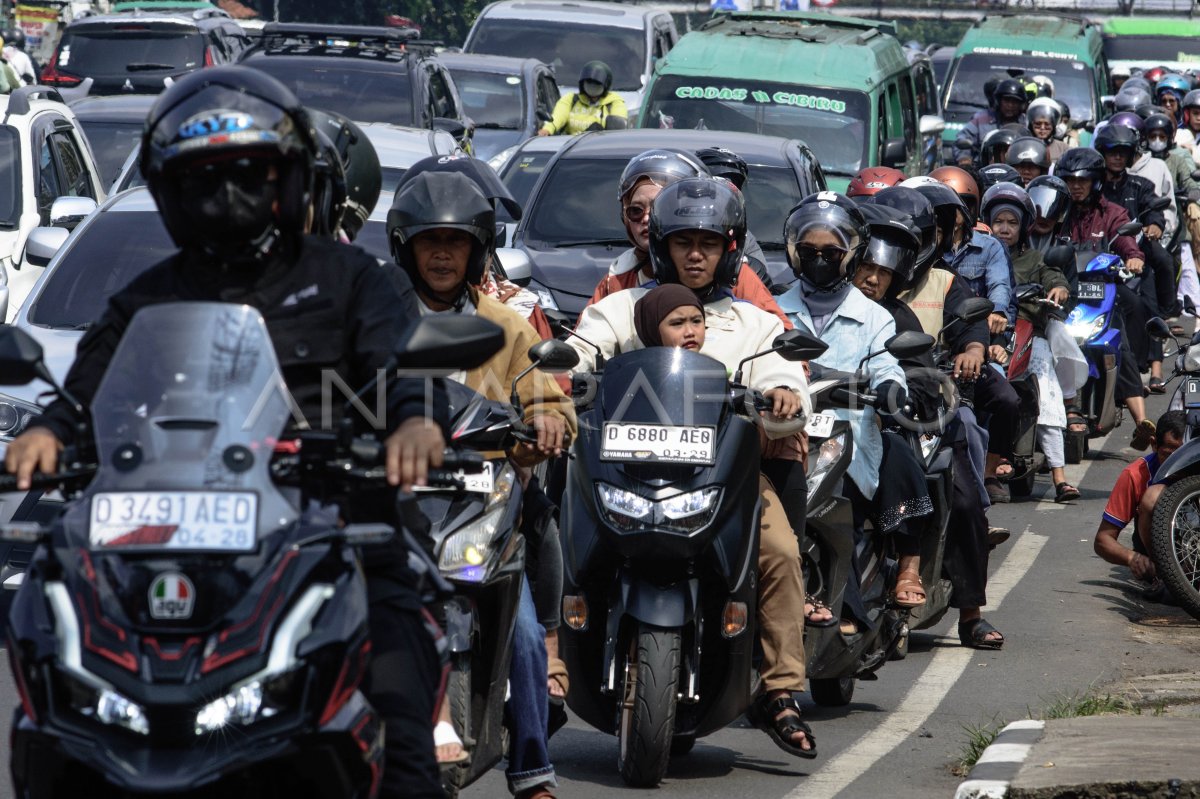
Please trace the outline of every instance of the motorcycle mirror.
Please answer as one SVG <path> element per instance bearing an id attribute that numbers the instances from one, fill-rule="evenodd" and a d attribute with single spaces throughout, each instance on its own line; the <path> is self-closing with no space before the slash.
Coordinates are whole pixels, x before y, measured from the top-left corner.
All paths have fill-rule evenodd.
<path id="1" fill-rule="evenodd" d="M 365 523 L 361 524 L 350 524 L 340 529 L 340 537 L 343 542 L 351 546 L 357 546 L 374 545 L 386 543 L 394 536 L 395 532 L 394 528 L 388 524 L 376 523 Z"/>
<path id="2" fill-rule="evenodd" d="M 1153 317 L 1146 321 L 1146 332 L 1153 338 L 1161 340 L 1165 340 L 1172 337 L 1169 326 L 1161 317 Z"/>
<path id="3" fill-rule="evenodd" d="M 579 363 L 579 356 L 577 351 L 562 341 L 555 339 L 549 339 L 534 345 L 528 350 L 528 356 L 536 368 L 551 374 L 559 374 L 568 372 Z"/>
<path id="4" fill-rule="evenodd" d="M 456 315 L 450 316 L 434 316 L 422 318 L 407 328 L 396 348 L 393 368 L 438 370 L 453 369 L 471 369 L 480 366 L 505 346 L 504 330 L 499 326 L 478 316 Z"/>
<path id="5" fill-rule="evenodd" d="M 1075 264 L 1075 252 L 1073 247 L 1069 245 L 1057 245 L 1049 248 L 1044 257 L 1044 260 L 1047 265 L 1064 271 Z"/>
<path id="6" fill-rule="evenodd" d="M 970 324 L 984 320 L 993 312 L 993 303 L 987 297 L 973 297 L 963 302 L 955 309 L 954 316 L 959 320 L 965 323 Z"/>
<path id="7" fill-rule="evenodd" d="M 898 359 L 909 359 L 918 357 L 930 351 L 937 340 L 932 336 L 927 334 L 909 330 L 897 334 L 888 340 L 885 344 L 886 351 Z"/>
<path id="8" fill-rule="evenodd" d="M 36 339 L 20 328 L 4 325 L 0 330 L 0 385 L 24 385 L 40 378 L 54 386 L 55 381 L 45 364 L 43 348 Z"/>
<path id="9" fill-rule="evenodd" d="M 799 330 L 793 329 L 777 336 L 772 343 L 772 350 L 778 353 L 784 360 L 793 361 L 813 360 L 818 357 L 828 349 L 828 344 L 817 338 Z"/>
<path id="10" fill-rule="evenodd" d="M 1191 173 L 1191 178 L 1196 181 L 1200 181 L 1200 168 Z"/>
<path id="11" fill-rule="evenodd" d="M 1135 236 L 1142 231 L 1142 225 L 1137 222 L 1130 222 L 1117 228 L 1117 235 L 1126 236 Z"/>
<path id="12" fill-rule="evenodd" d="M 1025 301 L 1038 298 L 1044 293 L 1044 289 L 1042 285 L 1038 283 L 1026 283 L 1015 286 L 1015 293 L 1017 301 Z"/>
<path id="13" fill-rule="evenodd" d="M 1168 196 L 1163 196 L 1157 198 L 1149 204 L 1149 209 L 1153 211 L 1160 211 L 1165 209 L 1171 205 L 1173 201 L 1172 197 Z"/>

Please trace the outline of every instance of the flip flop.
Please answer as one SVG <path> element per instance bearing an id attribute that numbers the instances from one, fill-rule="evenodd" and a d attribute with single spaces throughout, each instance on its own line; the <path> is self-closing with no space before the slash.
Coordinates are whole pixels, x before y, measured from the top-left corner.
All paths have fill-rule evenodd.
<path id="1" fill-rule="evenodd" d="M 558 658 L 549 658 L 548 663 L 548 680 L 556 683 L 562 690 L 563 696 L 548 695 L 549 710 L 548 725 L 548 739 L 568 722 L 568 717 L 565 707 L 565 698 L 569 691 L 570 684 L 565 662 Z"/>
<path id="2" fill-rule="evenodd" d="M 1164 381 L 1160 378 L 1153 377 L 1149 380 L 1148 387 L 1149 391 L 1154 394 L 1166 394 L 1166 389 Z"/>
<path id="3" fill-rule="evenodd" d="M 989 640 L 985 637 L 991 633 L 1000 633 L 997 629 L 981 617 L 965 622 L 958 622 L 958 632 L 961 644 L 974 649 L 989 650 L 1000 650 L 1005 642 L 1003 636 L 998 640 Z"/>
<path id="4" fill-rule="evenodd" d="M 826 628 L 831 627 L 839 623 L 838 617 L 831 614 L 831 618 L 821 621 L 813 621 L 809 618 L 819 610 L 831 610 L 824 602 L 812 595 L 806 595 L 805 604 L 813 605 L 813 609 L 805 614 L 805 626 L 816 628 Z"/>
<path id="5" fill-rule="evenodd" d="M 470 756 L 466 750 L 461 739 L 450 722 L 440 721 L 434 726 L 434 738 L 435 748 L 446 745 L 457 744 L 460 748 L 460 754 L 454 758 L 437 761 L 439 766 L 453 765 L 467 761 Z"/>

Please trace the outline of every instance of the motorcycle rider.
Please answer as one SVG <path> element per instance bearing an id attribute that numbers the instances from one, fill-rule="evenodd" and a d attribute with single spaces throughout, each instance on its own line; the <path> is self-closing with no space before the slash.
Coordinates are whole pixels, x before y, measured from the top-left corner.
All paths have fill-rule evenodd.
<path id="1" fill-rule="evenodd" d="M 625 102 L 619 94 L 611 90 L 613 79 L 612 70 L 603 61 L 589 61 L 582 67 L 578 82 L 578 92 L 563 95 L 556 104 L 551 117 L 537 132 L 538 136 L 561 134 L 576 135 L 590 130 L 625 129 L 628 123 L 628 114 Z"/>
<path id="2" fill-rule="evenodd" d="M 1049 248 L 1060 242 L 1059 232 L 1070 206 L 1071 198 L 1066 184 L 1059 176 L 1048 175 L 1035 178 L 1025 189 L 1035 206 L 1036 216 L 1030 227 L 1028 241 L 1030 246 L 1045 255 Z"/>
<path id="3" fill-rule="evenodd" d="M 890 167 L 867 167 L 862 169 L 851 179 L 847 191 L 846 196 L 853 198 L 872 196 L 882 189 L 897 185 L 907 178 L 903 171 Z"/>
<path id="4" fill-rule="evenodd" d="M 740 191 L 744 193 L 749 174 L 748 164 L 739 154 L 722 147 L 713 147 L 700 149 L 694 153 L 712 176 L 727 179 Z M 767 267 L 766 258 L 752 231 L 747 230 L 747 234 L 744 259 L 769 291 L 772 287 Z"/>
<path id="5" fill-rule="evenodd" d="M 957 194 L 965 207 L 969 218 L 978 220 L 979 205 L 981 196 L 978 180 L 970 170 L 954 166 L 942 166 L 930 172 L 929 177 L 948 186 Z M 982 222 L 977 222 L 975 229 L 984 233 L 988 232 Z"/>
<path id="6" fill-rule="evenodd" d="M 954 154 L 955 161 L 960 165 L 969 164 L 974 160 L 974 154 L 981 150 L 981 145 L 990 133 L 997 128 L 1008 123 L 1017 123 L 1024 126 L 1026 121 L 1024 114 L 1028 102 L 1024 88 L 1020 82 L 1009 77 L 998 83 L 990 100 L 991 108 L 975 114 L 963 128 L 956 142 Z"/>
<path id="7" fill-rule="evenodd" d="M 1030 136 L 1017 138 L 1010 147 L 1006 156 L 1005 163 L 1014 167 L 1021 176 L 1023 182 L 1026 186 L 1035 178 L 1049 173 L 1051 162 L 1049 148 L 1043 140 Z"/>
<path id="8" fill-rule="evenodd" d="M 1178 74 L 1163 75 L 1156 84 L 1154 93 L 1158 103 L 1178 126 L 1181 122 L 1182 102 L 1192 88 L 1191 81 L 1183 76 Z"/>
<path id="9" fill-rule="evenodd" d="M 1063 120 L 1063 115 L 1059 101 L 1048 97 L 1040 97 L 1030 103 L 1026 113 L 1030 131 L 1032 135 L 1042 141 L 1048 149 L 1050 161 L 1053 165 L 1068 148 L 1068 144 L 1059 137 L 1059 127 Z"/>
<path id="10" fill-rule="evenodd" d="M 700 353 L 715 358 L 734 371 L 742 358 L 770 349 L 774 338 L 785 330 L 781 319 L 746 302 L 736 301 L 729 289 L 741 259 L 740 251 L 745 229 L 745 207 L 740 195 L 728 182 L 709 177 L 681 179 L 661 192 L 653 203 L 648 246 L 657 284 L 679 283 L 693 290 L 703 303 L 706 334 Z M 762 675 L 764 690 L 751 714 L 781 749 L 796 756 L 815 757 L 814 735 L 803 721 L 792 694 L 805 691 L 805 658 L 803 640 L 806 600 L 796 536 L 772 484 L 764 477 L 760 485 L 764 496 L 759 557 L 759 628 L 763 652 Z M 634 306 L 650 289 L 641 287 L 617 292 L 583 309 L 577 336 L 566 339 L 581 357 L 576 374 L 593 371 L 598 349 L 605 358 L 645 346 L 636 333 Z M 803 370 L 772 353 L 745 364 L 746 385 L 763 391 L 778 418 L 812 411 Z M 829 618 L 816 607 L 806 618 L 827 625 Z"/>
<path id="11" fill-rule="evenodd" d="M 1165 162 L 1172 177 L 1177 193 L 1176 201 L 1183 204 L 1185 227 L 1182 237 L 1185 243 L 1179 248 L 1180 270 L 1175 311 L 1182 306 L 1182 297 L 1191 296 L 1194 302 L 1200 302 L 1200 280 L 1197 276 L 1194 248 L 1200 241 L 1200 183 L 1191 176 L 1197 165 L 1185 148 L 1176 145 L 1174 137 L 1177 128 L 1174 122 L 1166 114 L 1152 113 L 1145 119 L 1142 132 L 1145 145 L 1151 156 Z M 1186 200 L 1179 197 L 1186 194 Z"/>
<path id="12" fill-rule="evenodd" d="M 348 387 L 366 385 L 387 362 L 409 319 L 416 315 L 415 298 L 406 276 L 396 268 L 385 269 L 363 251 L 304 233 L 317 142 L 307 114 L 287 88 L 263 72 L 240 66 L 217 66 L 184 75 L 162 93 L 149 114 L 142 138 L 140 167 L 166 227 L 181 250 L 145 272 L 111 297 L 108 308 L 83 336 L 64 386 L 87 407 L 131 318 L 142 307 L 169 301 L 241 302 L 260 309 L 265 319 L 300 423 L 320 424 L 324 374 L 333 369 Z M 365 548 L 372 655 L 366 691 L 387 728 L 382 796 L 439 799 L 443 793 L 433 751 L 433 716 L 442 673 L 440 658 L 427 628 L 402 543 Z M 386 420 L 388 482 L 405 490 L 424 483 L 428 468 L 442 465 L 445 396 L 438 382 L 427 413 L 424 380 L 402 378 L 391 385 Z M 74 443 L 76 426 L 71 404 L 59 399 L 8 447 L 4 464 L 25 491 L 35 470 L 52 474 L 64 444 Z M 221 130 L 232 114 L 245 127 L 232 135 Z"/>
<path id="13" fill-rule="evenodd" d="M 1200 89 L 1194 89 L 1186 94 L 1182 102 L 1182 124 L 1176 132 L 1174 141 L 1180 146 L 1191 151 L 1194 160 L 1200 165 L 1200 153 L 1196 151 L 1197 138 L 1200 134 Z"/>
<path id="14" fill-rule="evenodd" d="M 1015 124 L 1007 124 L 990 132 L 984 139 L 980 149 L 978 163 L 981 167 L 1005 162 L 1009 148 L 1016 139 L 1028 135 L 1028 130 L 1021 125 Z M 958 166 L 971 166 L 960 162 Z"/>
<path id="15" fill-rule="evenodd" d="M 26 45 L 26 35 L 20 27 L 14 27 L 3 33 L 4 45 L 2 49 L 3 57 L 26 85 L 37 85 L 39 78 L 39 73 L 35 64 L 28 54 L 24 52 Z"/>
<path id="16" fill-rule="evenodd" d="M 980 179 L 980 188 L 984 190 L 1000 182 L 1013 182 L 1019 185 L 1023 184 L 1020 174 L 1012 167 L 1003 163 L 980 168 L 978 172 Z"/>

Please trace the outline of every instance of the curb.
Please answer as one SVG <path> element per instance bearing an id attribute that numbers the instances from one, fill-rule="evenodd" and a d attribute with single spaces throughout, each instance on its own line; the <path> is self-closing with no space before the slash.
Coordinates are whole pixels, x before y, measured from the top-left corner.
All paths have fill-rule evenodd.
<path id="1" fill-rule="evenodd" d="M 1011 723 L 1005 727 L 985 750 L 965 780 L 957 789 L 954 799 L 1002 799 L 1007 795 L 1008 787 L 1020 770 L 1032 747 L 1042 736 L 1046 722 L 1039 720 L 1026 720 Z"/>

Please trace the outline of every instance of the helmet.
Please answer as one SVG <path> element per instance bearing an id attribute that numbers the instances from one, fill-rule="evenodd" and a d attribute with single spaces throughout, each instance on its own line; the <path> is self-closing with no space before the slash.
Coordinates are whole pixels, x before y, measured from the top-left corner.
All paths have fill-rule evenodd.
<path id="1" fill-rule="evenodd" d="M 677 181 L 662 191 L 652 205 L 649 226 L 649 255 L 655 278 L 661 284 L 680 282 L 677 268 L 670 255 L 668 237 L 673 233 L 696 230 L 708 231 L 720 235 L 726 242 L 726 250 L 718 262 L 714 276 L 714 286 L 731 286 L 736 280 L 743 256 L 746 234 L 746 215 L 743 195 L 729 181 L 702 176 Z"/>
<path id="2" fill-rule="evenodd" d="M 982 208 L 982 217 L 991 226 L 995 216 L 1000 210 L 1012 210 L 1017 217 L 1019 225 L 1019 243 L 1023 244 L 1027 239 L 1031 225 L 1036 218 L 1037 211 L 1028 193 L 1018 185 L 1007 182 L 1001 182 L 988 189 L 984 194 Z"/>
<path id="3" fill-rule="evenodd" d="M 1188 92 L 1184 97 L 1181 103 L 1183 108 L 1200 108 L 1200 89 L 1196 89 Z"/>
<path id="4" fill-rule="evenodd" d="M 447 228 L 464 231 L 473 238 L 466 274 L 466 284 L 477 285 L 482 281 L 487 261 L 494 244 L 495 232 L 495 213 L 491 203 L 472 180 L 464 175 L 450 172 L 425 172 L 404 183 L 397 191 L 386 220 L 388 240 L 394 259 L 409 275 L 415 285 L 419 287 L 425 283 L 419 274 L 412 250 L 412 239 L 419 234 L 432 229 Z"/>
<path id="5" fill-rule="evenodd" d="M 907 288 L 914 274 L 918 252 L 921 246 L 921 234 L 911 216 L 890 206 L 871 203 L 865 203 L 859 207 L 868 225 L 869 239 L 863 257 L 872 263 L 887 269 L 892 273 L 892 281 L 887 292 L 886 297 L 894 297 Z"/>
<path id="6" fill-rule="evenodd" d="M 313 108 L 309 114 L 317 134 L 318 153 L 314 164 L 313 203 L 314 211 L 312 233 L 328 237 L 335 236 L 341 225 L 347 202 L 347 189 L 343 151 L 348 148 L 353 135 L 344 117 Z"/>
<path id="7" fill-rule="evenodd" d="M 1123 111 L 1113 115 L 1107 121 L 1109 125 L 1117 125 L 1126 127 L 1138 132 L 1142 131 L 1143 127 L 1143 119 L 1139 114 L 1128 111 Z"/>
<path id="8" fill-rule="evenodd" d="M 982 168 L 979 172 L 984 190 L 999 182 L 1011 182 L 1021 185 L 1023 180 L 1015 168 L 1007 164 L 995 164 Z"/>
<path id="9" fill-rule="evenodd" d="M 26 35 L 22 28 L 18 27 L 14 27 L 4 32 L 3 37 L 5 44 L 13 46 L 17 50 L 24 51 L 26 44 Z"/>
<path id="10" fill-rule="evenodd" d="M 745 160 L 735 152 L 722 147 L 712 147 L 698 150 L 695 154 L 707 169 L 711 175 L 729 180 L 739 190 L 743 188 L 748 177 L 748 166 Z"/>
<path id="11" fill-rule="evenodd" d="M 956 192 L 967 207 L 972 219 L 977 214 L 981 193 L 976 178 L 960 167 L 952 166 L 943 166 L 932 171 L 929 176 L 948 186 Z"/>
<path id="12" fill-rule="evenodd" d="M 868 242 L 869 234 L 863 213 L 852 199 L 831 191 L 822 191 L 805 197 L 791 212 L 784 225 L 784 236 L 788 262 L 794 274 L 820 289 L 831 291 L 837 290 L 852 278 Z M 816 251 L 808 247 L 801 248 L 801 242 L 807 232 L 821 228 L 830 232 L 839 239 L 843 252 L 838 262 L 830 262 L 823 251 Z"/>
<path id="13" fill-rule="evenodd" d="M 378 155 L 369 138 L 353 121 L 345 120 L 351 134 L 350 142 L 342 151 L 347 193 L 346 210 L 342 217 L 341 229 L 352 242 L 364 226 L 377 204 L 382 187 L 382 174 Z"/>
<path id="14" fill-rule="evenodd" d="M 1109 124 L 1096 132 L 1093 139 L 1093 145 L 1096 150 L 1102 153 L 1116 149 L 1129 149 L 1131 153 L 1136 152 L 1140 143 L 1140 136 L 1138 131 L 1121 124 Z"/>
<path id="15" fill-rule="evenodd" d="M 1175 122 L 1170 116 L 1160 113 L 1155 113 L 1146 118 L 1142 131 L 1142 136 L 1146 143 L 1147 149 L 1156 154 L 1165 154 L 1173 146 L 1173 140 L 1177 126 Z M 1150 141 L 1150 133 L 1160 130 L 1166 134 L 1165 139 Z"/>
<path id="16" fill-rule="evenodd" d="M 1038 97 L 1045 97 L 1052 98 L 1054 94 L 1054 83 L 1048 76 L 1039 74 L 1032 77 L 1031 80 L 1038 88 Z"/>
<path id="17" fill-rule="evenodd" d="M 906 178 L 905 174 L 900 170 L 889 167 L 867 167 L 862 169 L 851 179 L 847 192 L 848 197 L 861 197 L 873 195 L 882 189 L 898 184 Z"/>
<path id="18" fill-rule="evenodd" d="M 1131 71 L 1129 66 L 1121 64 L 1116 64 L 1111 69 L 1111 75 L 1114 77 L 1122 77 L 1129 78 L 1131 74 Z"/>
<path id="19" fill-rule="evenodd" d="M 281 236 L 300 236 L 308 218 L 317 145 L 315 132 L 305 109 L 282 83 L 258 70 L 232 64 L 200 70 L 181 77 L 159 95 L 147 118 L 142 137 L 139 165 L 169 233 L 179 248 L 199 250 L 224 262 L 258 261 L 270 253 Z M 200 162 L 207 164 L 207 172 L 195 171 L 194 180 L 181 180 L 184 171 Z M 275 181 L 265 180 L 270 166 L 278 173 Z M 224 175 L 214 161 L 226 163 Z"/>
<path id="20" fill-rule="evenodd" d="M 1149 94 L 1153 88 L 1153 84 L 1139 74 L 1129 78 L 1122 86 L 1122 90 L 1137 88 L 1143 89 Z"/>
<path id="21" fill-rule="evenodd" d="M 1048 171 L 1050 166 L 1050 155 L 1046 144 L 1040 139 L 1031 136 L 1027 136 L 1016 139 L 1009 148 L 1006 158 L 1005 163 L 1014 167 L 1024 164 L 1032 164 L 1040 167 Z"/>
<path id="22" fill-rule="evenodd" d="M 1148 90 L 1135 86 L 1131 87 L 1128 81 L 1117 94 L 1114 99 L 1114 107 L 1116 111 L 1135 111 L 1138 106 L 1150 104 L 1154 101 Z"/>
<path id="23" fill-rule="evenodd" d="M 598 83 L 602 86 L 601 97 L 610 90 L 613 80 L 612 70 L 604 62 L 596 60 L 588 62 L 582 67 L 578 83 L 579 94 L 589 94 L 584 89 L 584 82 L 591 81 Z"/>
<path id="24" fill-rule="evenodd" d="M 428 156 L 416 162 L 406 170 L 397 187 L 397 192 L 410 180 L 425 172 L 457 172 L 470 179 L 495 208 L 497 203 L 501 204 L 513 219 L 519 220 L 523 212 L 519 203 L 514 199 L 506 186 L 487 162 L 461 154 L 454 155 Z"/>
<path id="25" fill-rule="evenodd" d="M 997 85 L 994 94 L 994 103 L 998 107 L 1000 100 L 1006 97 L 1020 101 L 1023 105 L 1027 100 L 1026 92 L 1022 83 L 1015 79 L 1009 79 L 1001 80 Z"/>
<path id="26" fill-rule="evenodd" d="M 1143 76 L 1152 84 L 1156 84 L 1167 72 L 1166 68 L 1161 66 L 1157 66 L 1143 72 Z"/>
<path id="27" fill-rule="evenodd" d="M 1092 190 L 1093 194 L 1099 191 L 1101 183 L 1106 174 L 1106 170 L 1104 158 L 1099 151 L 1089 148 L 1078 147 L 1069 149 L 1060 158 L 1056 166 L 1055 175 L 1061 178 L 1072 177 L 1083 177 L 1090 178 L 1093 182 Z M 1129 130 L 1118 126 L 1114 126 L 1118 129 Z"/>
<path id="28" fill-rule="evenodd" d="M 937 219 L 932 204 L 918 190 L 897 186 L 879 191 L 872 199 L 873 204 L 891 207 L 909 216 L 919 232 L 920 246 L 916 261 L 918 272 L 930 266 L 936 256 L 936 241 Z"/>
<path id="29" fill-rule="evenodd" d="M 631 159 L 625 168 L 621 176 L 618 189 L 618 200 L 623 201 L 634 188 L 644 180 L 648 180 L 663 188 L 682 179 L 709 175 L 708 170 L 695 155 L 681 150 L 665 149 L 651 149 L 643 152 Z"/>
<path id="30" fill-rule="evenodd" d="M 981 161 L 983 165 L 1002 162 L 1010 145 L 1019 137 L 1028 135 L 1028 130 L 1021 126 L 1013 126 L 1005 125 L 994 130 L 985 137 L 981 146 Z"/>
<path id="31" fill-rule="evenodd" d="M 1156 98 L 1161 97 L 1164 92 L 1169 91 L 1175 94 L 1178 100 L 1182 101 L 1184 97 L 1191 89 L 1191 81 L 1183 76 L 1178 74 L 1167 74 L 1157 81 L 1154 94 Z"/>
<path id="32" fill-rule="evenodd" d="M 1057 223 L 1062 221 L 1069 207 L 1070 199 L 1068 187 L 1061 177 L 1050 175 L 1043 175 L 1033 179 L 1026 188 L 1029 197 L 1034 206 L 1038 217 L 1052 220 Z"/>
<path id="33" fill-rule="evenodd" d="M 1056 127 L 1062 119 L 1062 112 L 1058 102 L 1050 97 L 1041 97 L 1031 102 L 1026 112 L 1026 118 L 1030 125 L 1036 120 L 1044 119 L 1050 121 L 1052 127 Z"/>
<path id="34" fill-rule="evenodd" d="M 965 219 L 969 219 L 969 212 L 959 195 L 948 186 L 929 177 L 925 176 L 907 180 L 900 186 L 915 189 L 925 197 L 933 207 L 938 226 L 942 234 L 942 243 L 938 255 L 949 248 L 960 212 Z"/>

